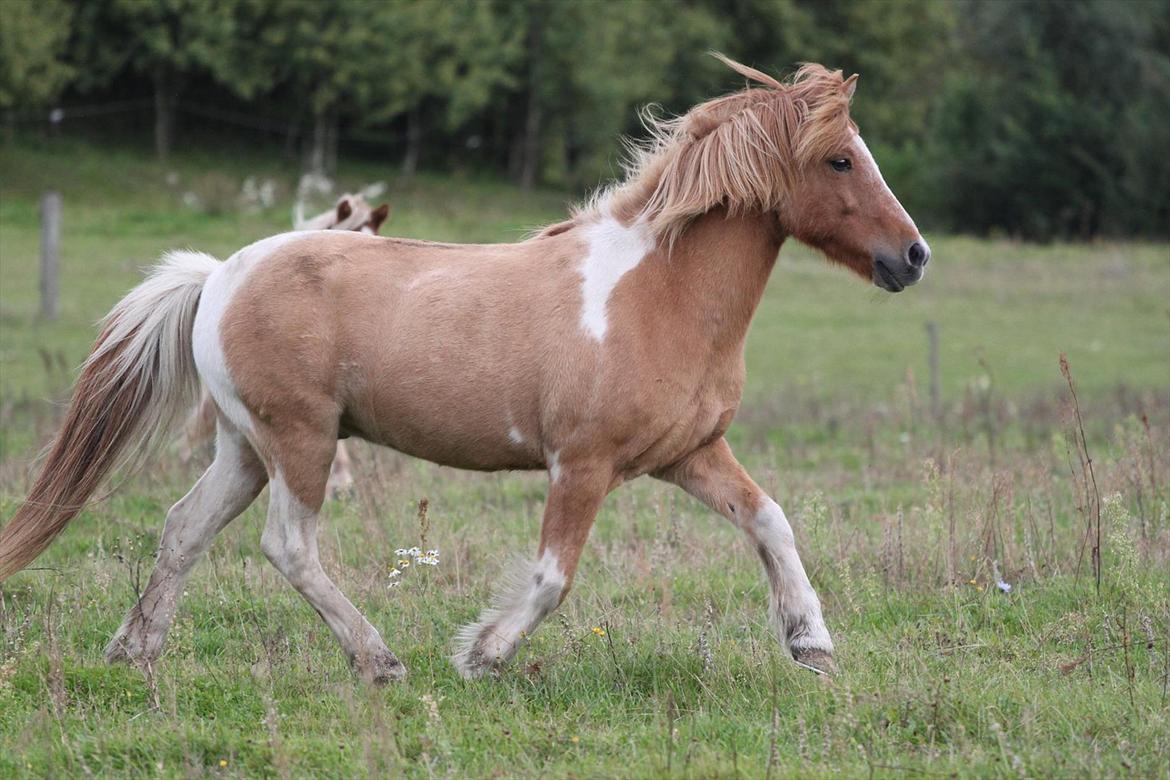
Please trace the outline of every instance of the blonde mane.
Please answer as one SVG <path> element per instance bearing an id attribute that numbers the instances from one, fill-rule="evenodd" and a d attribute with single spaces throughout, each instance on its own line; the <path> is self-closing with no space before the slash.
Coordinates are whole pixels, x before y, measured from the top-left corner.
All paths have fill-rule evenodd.
<path id="1" fill-rule="evenodd" d="M 626 179 L 601 191 L 573 213 L 574 219 L 608 212 L 624 220 L 643 220 L 654 236 L 673 240 L 690 220 L 722 204 L 731 213 L 780 208 L 804 166 L 838 152 L 856 128 L 848 113 L 856 75 L 844 80 L 840 71 L 811 63 L 803 64 L 786 83 L 718 54 L 714 55 L 730 68 L 759 85 L 701 103 L 680 117 L 660 118 L 647 108 L 641 115 L 650 137 L 646 142 L 628 142 L 629 158 L 625 165 Z"/>

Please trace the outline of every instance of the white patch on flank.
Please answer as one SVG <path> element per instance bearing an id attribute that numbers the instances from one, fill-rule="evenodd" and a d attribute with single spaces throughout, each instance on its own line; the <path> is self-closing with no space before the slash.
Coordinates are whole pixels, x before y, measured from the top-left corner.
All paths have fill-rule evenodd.
<path id="1" fill-rule="evenodd" d="M 787 646 L 822 649 L 832 653 L 833 645 L 822 615 L 819 599 L 808 578 L 796 549 L 793 531 L 781 507 L 769 497 L 765 497 L 757 513 L 754 536 L 772 559 L 777 580 L 772 582 L 772 615 L 780 640 Z M 789 642 L 788 627 L 803 624 L 804 631 Z"/>
<path id="2" fill-rule="evenodd" d="M 553 451 L 548 453 L 547 460 L 547 466 L 551 482 L 556 483 L 561 475 L 561 467 L 559 463 L 559 451 Z"/>
<path id="3" fill-rule="evenodd" d="M 222 342 L 220 328 L 222 318 L 236 292 L 255 266 L 289 243 L 306 238 L 309 233 L 302 231 L 275 235 L 254 243 L 236 252 L 213 272 L 204 286 L 194 324 L 192 342 L 195 361 L 200 376 L 222 413 L 241 430 L 250 432 L 252 428 L 250 415 L 238 397 L 227 363 Z"/>
<path id="4" fill-rule="evenodd" d="M 513 443 L 520 444 L 524 441 L 523 435 L 517 427 L 513 425 L 510 429 L 508 434 L 509 438 Z"/>
<path id="5" fill-rule="evenodd" d="M 452 659 L 461 675 L 467 678 L 478 676 L 489 668 L 507 661 L 513 656 L 524 638 L 532 633 L 542 620 L 558 606 L 566 580 L 555 555 L 547 549 L 538 562 L 512 565 L 492 600 L 492 605 L 481 614 L 477 622 L 462 628 L 457 638 L 457 649 Z"/>
<path id="6" fill-rule="evenodd" d="M 653 248 L 654 242 L 646 226 L 641 221 L 626 227 L 608 213 L 603 213 L 600 220 L 585 227 L 582 232 L 587 244 L 586 255 L 580 267 L 582 279 L 582 293 L 581 326 L 598 342 L 603 341 L 608 327 L 607 316 L 607 304 L 613 290 L 624 275 L 636 267 Z"/>

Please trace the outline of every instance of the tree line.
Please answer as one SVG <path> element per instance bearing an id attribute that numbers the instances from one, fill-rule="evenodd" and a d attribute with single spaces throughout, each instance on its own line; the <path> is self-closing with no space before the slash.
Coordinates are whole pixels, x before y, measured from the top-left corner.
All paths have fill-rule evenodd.
<path id="1" fill-rule="evenodd" d="M 89 100 L 151 95 L 155 152 L 165 158 L 184 135 L 177 106 L 191 95 L 292 127 L 289 138 L 310 168 L 327 171 L 336 164 L 340 137 L 382 137 L 408 175 L 421 166 L 473 165 L 506 175 L 526 187 L 542 183 L 585 189 L 615 175 L 623 133 L 638 137 L 637 109 L 651 101 L 670 113 L 740 85 L 705 52 L 715 50 L 774 73 L 808 60 L 862 74 L 853 113 L 892 186 L 910 209 L 937 228 L 1033 238 L 1170 235 L 1170 0 L 414 0 L 5 0 L 0 5 L 0 109 L 6 116 Z"/>

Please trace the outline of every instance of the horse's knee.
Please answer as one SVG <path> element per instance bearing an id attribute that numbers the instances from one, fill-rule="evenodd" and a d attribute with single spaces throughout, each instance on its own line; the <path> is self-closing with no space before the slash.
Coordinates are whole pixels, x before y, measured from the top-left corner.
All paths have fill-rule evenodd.
<path id="1" fill-rule="evenodd" d="M 759 543 L 771 549 L 781 548 L 788 549 L 795 548 L 795 537 L 791 526 L 783 510 L 775 501 L 765 496 L 757 511 L 754 526 L 751 531 Z"/>

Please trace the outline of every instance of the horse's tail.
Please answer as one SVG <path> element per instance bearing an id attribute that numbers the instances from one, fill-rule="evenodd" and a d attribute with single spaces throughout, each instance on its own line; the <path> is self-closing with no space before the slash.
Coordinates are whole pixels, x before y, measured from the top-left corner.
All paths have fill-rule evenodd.
<path id="1" fill-rule="evenodd" d="M 105 477 L 119 464 L 146 456 L 197 393 L 199 381 L 192 350 L 193 324 L 204 282 L 220 263 L 208 254 L 186 251 L 166 253 L 144 282 L 122 299 L 103 320 L 101 333 L 79 376 L 64 422 L 49 449 L 40 472 L 26 500 L 0 534 L 0 582 L 26 566 L 42 552 L 83 507 Z"/>

